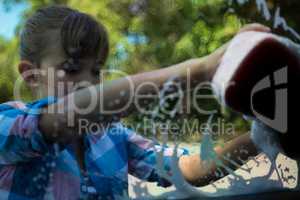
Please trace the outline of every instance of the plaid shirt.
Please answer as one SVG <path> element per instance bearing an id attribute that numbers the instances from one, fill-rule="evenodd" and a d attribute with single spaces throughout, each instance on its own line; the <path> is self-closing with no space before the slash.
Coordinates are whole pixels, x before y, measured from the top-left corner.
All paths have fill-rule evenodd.
<path id="1" fill-rule="evenodd" d="M 158 176 L 155 169 L 156 151 L 153 142 L 140 136 L 120 123 L 116 123 L 108 129 L 102 134 L 88 134 L 84 136 L 85 159 L 86 173 L 87 174 L 83 175 L 75 158 L 74 149 L 69 145 L 62 146 L 46 143 L 41 133 L 38 128 L 39 110 L 43 107 L 55 102 L 55 98 L 48 97 L 28 104 L 14 101 L 0 104 L 0 200 L 11 199 L 11 200 L 46 199 L 62 200 L 75 199 L 115 199 L 115 195 L 121 195 L 128 191 L 128 173 L 146 181 L 157 182 L 162 186 L 169 186 L 168 182 Z M 169 168 L 171 154 L 173 149 L 165 148 L 164 155 L 166 168 Z M 186 150 L 181 150 L 178 155 L 187 154 Z"/>

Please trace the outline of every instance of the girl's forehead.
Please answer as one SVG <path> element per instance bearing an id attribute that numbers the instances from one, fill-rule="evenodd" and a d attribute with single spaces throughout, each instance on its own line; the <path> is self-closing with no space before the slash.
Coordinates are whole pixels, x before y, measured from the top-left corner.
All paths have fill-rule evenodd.
<path id="1" fill-rule="evenodd" d="M 44 48 L 42 52 L 42 58 L 47 59 L 66 59 L 67 57 L 67 56 L 62 46 L 61 39 L 60 35 L 58 30 L 53 30 L 48 33 L 47 32 L 48 38 L 47 43 L 46 43 Z"/>
<path id="2" fill-rule="evenodd" d="M 55 44 L 48 46 L 45 49 L 41 58 L 42 58 L 42 64 L 43 62 L 50 63 L 57 63 L 62 62 L 62 61 L 67 59 L 67 57 L 62 48 L 60 45 L 53 45 Z"/>
<path id="3" fill-rule="evenodd" d="M 54 30 L 48 33 L 48 39 L 49 37 L 47 44 L 46 44 L 42 53 L 42 59 L 48 62 L 55 62 L 57 63 L 62 62 L 71 58 L 72 57 L 68 56 L 62 44 L 60 32 L 59 30 Z M 98 62 L 100 56 L 96 55 L 92 56 L 87 56 L 81 57 L 79 54 L 79 56 L 75 58 L 73 56 L 73 60 L 74 59 L 81 62 Z"/>
<path id="4" fill-rule="evenodd" d="M 79 63 L 81 65 L 93 65 L 96 63 L 98 63 L 98 57 L 90 57 L 74 58 L 70 57 L 67 55 L 59 42 L 55 42 L 47 47 L 48 48 L 44 51 L 44 55 L 42 58 L 42 63 L 44 63 L 48 65 L 57 66 L 62 63 L 67 61 Z"/>

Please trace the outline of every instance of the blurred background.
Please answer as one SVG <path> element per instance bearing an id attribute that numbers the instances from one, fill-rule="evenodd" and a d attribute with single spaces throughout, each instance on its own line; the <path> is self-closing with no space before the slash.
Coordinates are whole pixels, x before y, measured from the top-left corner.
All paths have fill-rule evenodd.
<path id="1" fill-rule="evenodd" d="M 296 0 L 266 0 L 266 5 L 272 15 L 269 20 L 262 14 L 263 8 L 258 4 L 265 1 L 251 0 L 144 0 L 26 0 L 0 0 L 0 92 L 0 103 L 8 101 L 13 99 L 13 89 L 14 81 L 18 78 L 17 67 L 19 60 L 18 52 L 19 40 L 18 36 L 24 22 L 36 10 L 42 7 L 54 4 L 63 4 L 90 14 L 105 25 L 109 33 L 111 53 L 106 68 L 121 70 L 129 74 L 133 74 L 164 67 L 192 58 L 204 56 L 213 51 L 234 36 L 241 26 L 247 23 L 258 22 L 273 27 L 276 8 L 280 7 L 281 16 L 286 19 L 290 27 L 297 31 L 300 27 L 299 11 L 300 1 Z M 207 110 L 213 108 L 218 109 L 218 115 L 223 124 L 234 123 L 235 135 L 225 134 L 219 134 L 216 141 L 221 143 L 239 134 L 249 130 L 249 124 L 237 113 L 220 107 L 217 101 L 210 99 L 201 101 L 202 108 Z M 188 115 L 175 117 L 179 125 L 183 118 L 192 121 L 196 119 L 205 124 L 208 115 L 201 115 L 192 108 L 192 112 Z M 176 138 L 183 142 L 200 142 L 201 134 L 192 134 L 186 135 L 176 134 Z M 124 120 L 129 124 L 137 124 L 147 117 L 138 113 Z M 297 38 L 280 27 L 273 30 L 279 34 L 284 35 L 297 42 Z M 24 99 L 31 101 L 31 96 L 24 88 Z M 140 133 L 147 136 L 150 132 L 144 130 L 142 124 Z M 201 92 L 209 94 L 210 90 Z M 109 79 L 118 77 L 110 76 Z"/>

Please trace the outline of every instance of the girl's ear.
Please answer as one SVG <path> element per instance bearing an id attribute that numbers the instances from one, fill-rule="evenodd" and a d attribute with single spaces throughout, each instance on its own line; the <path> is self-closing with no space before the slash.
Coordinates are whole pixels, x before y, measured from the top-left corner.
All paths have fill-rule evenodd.
<path id="1" fill-rule="evenodd" d="M 36 67 L 32 62 L 25 60 L 21 60 L 21 61 L 18 66 L 19 73 L 20 73 L 26 83 L 31 86 L 37 85 L 38 79 L 38 72 Z"/>

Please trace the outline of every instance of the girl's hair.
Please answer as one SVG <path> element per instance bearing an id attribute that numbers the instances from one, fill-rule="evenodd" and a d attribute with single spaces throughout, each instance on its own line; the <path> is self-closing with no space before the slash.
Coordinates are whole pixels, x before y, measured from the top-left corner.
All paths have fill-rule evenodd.
<path id="1" fill-rule="evenodd" d="M 40 9 L 32 16 L 28 19 L 21 33 L 20 55 L 21 59 L 30 61 L 34 63 L 39 63 L 41 59 L 43 50 L 51 41 L 49 39 L 51 31 L 57 31 L 62 46 L 67 56 L 76 59 L 87 56 L 93 56 L 98 57 L 100 64 L 104 64 L 108 56 L 109 50 L 109 45 L 108 36 L 104 26 L 96 21 L 95 19 L 88 15 L 67 7 L 61 6 L 52 6 Z"/>

